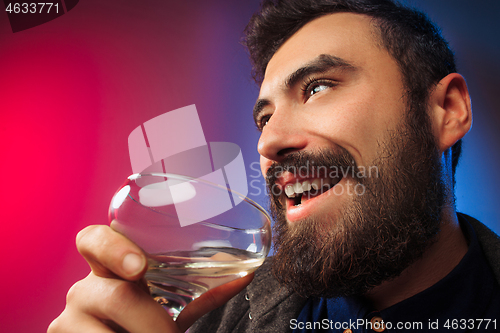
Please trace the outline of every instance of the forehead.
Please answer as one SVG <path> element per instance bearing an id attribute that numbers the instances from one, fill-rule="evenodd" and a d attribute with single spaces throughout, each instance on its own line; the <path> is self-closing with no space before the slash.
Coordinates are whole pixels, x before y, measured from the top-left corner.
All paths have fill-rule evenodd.
<path id="1" fill-rule="evenodd" d="M 292 72 L 318 56 L 322 54 L 328 54 L 345 60 L 349 63 L 361 69 L 379 69 L 390 67 L 397 68 L 397 64 L 380 42 L 380 36 L 372 22 L 372 18 L 365 15 L 350 13 L 334 13 L 317 18 L 303 26 L 282 45 L 272 57 L 267 66 L 262 87 L 265 91 L 268 86 L 275 86 L 283 83 L 284 78 Z"/>

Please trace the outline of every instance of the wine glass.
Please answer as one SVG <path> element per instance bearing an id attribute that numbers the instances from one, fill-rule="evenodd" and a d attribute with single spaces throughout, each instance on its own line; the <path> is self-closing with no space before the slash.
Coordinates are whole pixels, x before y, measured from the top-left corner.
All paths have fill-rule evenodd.
<path id="1" fill-rule="evenodd" d="M 220 285 L 251 273 L 262 264 L 270 249 L 271 237 L 270 218 L 263 208 L 248 198 L 233 191 L 227 187 L 204 180 L 180 175 L 161 173 L 145 173 L 131 175 L 114 196 L 110 204 L 109 217 L 111 227 L 124 235 L 141 247 L 148 259 L 148 268 L 145 277 L 153 298 L 164 307 L 175 320 L 185 306 L 205 292 Z"/>

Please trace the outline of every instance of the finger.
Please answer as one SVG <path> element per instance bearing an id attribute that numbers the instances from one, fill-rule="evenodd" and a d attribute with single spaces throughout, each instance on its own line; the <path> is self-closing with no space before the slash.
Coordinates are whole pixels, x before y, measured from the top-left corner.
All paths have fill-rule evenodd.
<path id="1" fill-rule="evenodd" d="M 102 320 L 102 322 L 110 328 L 111 328 L 113 332 L 118 333 L 129 333 L 122 327 L 114 322 L 110 320 Z"/>
<path id="2" fill-rule="evenodd" d="M 247 286 L 252 280 L 255 274 L 253 273 L 246 276 L 230 282 L 208 291 L 187 305 L 185 309 L 181 312 L 176 320 L 177 325 L 182 332 L 188 329 L 194 322 L 205 314 L 225 304 Z"/>
<path id="3" fill-rule="evenodd" d="M 68 304 L 73 303 L 72 296 L 79 297 L 79 295 L 85 295 L 85 300 L 79 299 L 76 303 L 78 308 L 78 312 L 85 313 L 93 317 L 106 321 L 112 321 L 130 333 L 150 332 L 155 333 L 173 332 L 180 333 L 176 324 L 166 311 L 136 284 L 131 282 L 117 279 L 105 279 L 98 277 L 91 273 L 81 285 L 76 284 L 71 292 L 74 295 L 68 295 Z"/>
<path id="4" fill-rule="evenodd" d="M 119 332 L 112 329 L 100 320 L 94 317 L 85 314 L 79 313 L 72 313 L 72 311 L 68 309 L 65 309 L 62 314 L 58 317 L 50 324 L 48 328 L 47 333 L 82 333 L 86 332 L 99 333 L 106 333 Z"/>
<path id="5" fill-rule="evenodd" d="M 138 280 L 143 275 L 147 268 L 146 257 L 138 246 L 124 236 L 115 231 L 108 226 L 100 225 L 93 225 L 86 228 L 79 232 L 76 239 L 77 249 L 87 261 L 95 275 L 103 277 L 120 277 L 129 280 Z"/>

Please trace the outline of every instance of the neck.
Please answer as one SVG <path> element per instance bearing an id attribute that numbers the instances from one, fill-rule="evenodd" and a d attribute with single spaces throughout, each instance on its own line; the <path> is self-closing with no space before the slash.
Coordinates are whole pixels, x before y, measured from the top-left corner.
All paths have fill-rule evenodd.
<path id="1" fill-rule="evenodd" d="M 385 282 L 369 291 L 365 296 L 370 300 L 377 310 L 382 310 L 402 301 L 430 287 L 442 279 L 456 267 L 467 251 L 468 245 L 459 225 L 455 210 L 451 207 L 447 207 L 443 212 L 440 231 L 437 236 L 437 240 L 425 251 L 422 257 L 406 269 L 401 275 L 394 279 Z"/>

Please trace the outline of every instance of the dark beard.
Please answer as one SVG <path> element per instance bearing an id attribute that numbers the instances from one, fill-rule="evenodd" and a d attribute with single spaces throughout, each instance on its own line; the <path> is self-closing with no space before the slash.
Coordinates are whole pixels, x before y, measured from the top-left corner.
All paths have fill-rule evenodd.
<path id="1" fill-rule="evenodd" d="M 354 179 L 358 184 L 362 184 L 366 190 L 363 195 L 352 195 L 352 202 L 344 207 L 338 216 L 326 216 L 319 219 L 310 218 L 291 225 L 287 224 L 286 214 L 277 197 L 271 195 L 271 211 L 275 220 L 274 229 L 275 256 L 273 262 L 273 273 L 278 280 L 303 296 L 320 296 L 329 297 L 361 295 L 383 282 L 394 278 L 418 259 L 435 239 L 440 227 L 441 212 L 445 203 L 446 189 L 442 179 L 440 156 L 429 126 L 413 126 L 406 124 L 382 146 L 383 154 L 374 164 L 378 167 L 378 177 Z M 300 152 L 292 153 L 269 169 L 268 175 L 275 175 L 278 169 L 285 170 L 293 167 L 297 169 L 307 161 L 317 166 L 324 165 L 328 167 L 335 165 L 344 168 L 352 164 L 353 159 L 346 150 L 340 148 L 340 152 L 324 151 L 312 153 Z M 273 186 L 274 178 L 268 176 L 269 188 Z"/>

